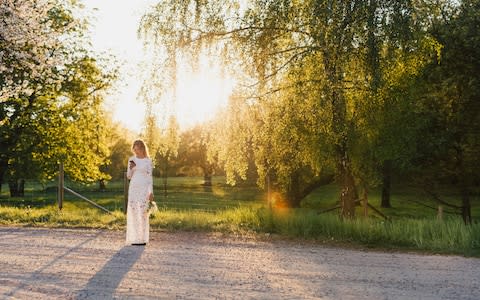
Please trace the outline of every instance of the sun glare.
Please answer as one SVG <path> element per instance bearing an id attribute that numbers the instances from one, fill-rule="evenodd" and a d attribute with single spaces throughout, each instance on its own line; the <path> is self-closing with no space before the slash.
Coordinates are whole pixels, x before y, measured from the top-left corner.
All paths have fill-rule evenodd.
<path id="1" fill-rule="evenodd" d="M 221 75 L 220 66 L 206 63 L 207 59 L 204 60 L 197 72 L 190 71 L 186 68 L 178 70 L 176 109 L 176 115 L 181 126 L 187 128 L 212 119 L 219 110 L 226 105 L 233 88 L 233 80 Z"/>
<path id="2" fill-rule="evenodd" d="M 144 125 L 145 105 L 138 95 L 144 77 L 140 74 L 145 71 L 145 65 L 150 59 L 143 50 L 143 43 L 138 38 L 136 32 L 141 17 L 149 5 L 156 4 L 156 0 L 120 1 L 108 0 L 104 1 L 90 0 L 83 0 L 93 17 L 91 22 L 92 44 L 95 50 L 100 53 L 106 51 L 115 55 L 120 61 L 125 63 L 120 70 L 120 79 L 116 84 L 116 88 L 107 96 L 106 107 L 114 115 L 114 120 L 119 121 L 132 130 L 139 133 Z M 178 62 L 179 69 L 177 75 L 176 99 L 159 99 L 158 112 L 161 120 L 165 117 L 162 113 L 165 109 L 170 113 L 174 113 L 182 130 L 213 118 L 221 106 L 225 106 L 233 88 L 233 81 L 221 75 L 221 69 L 216 60 L 201 56 L 197 70 L 193 71 L 188 62 Z M 165 91 L 165 95 L 171 96 L 171 91 Z"/>

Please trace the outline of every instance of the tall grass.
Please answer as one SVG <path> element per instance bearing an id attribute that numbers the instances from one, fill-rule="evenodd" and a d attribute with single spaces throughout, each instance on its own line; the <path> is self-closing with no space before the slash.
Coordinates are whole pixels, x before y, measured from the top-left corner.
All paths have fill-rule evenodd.
<path id="1" fill-rule="evenodd" d="M 419 250 L 438 253 L 455 254 L 470 256 L 480 256 L 480 224 L 465 226 L 459 219 L 447 219 L 442 221 L 435 219 L 411 220 L 403 219 L 387 222 L 371 219 L 343 220 L 334 215 L 319 215 L 315 213 L 298 210 L 279 212 L 263 208 L 259 209 L 239 207 L 214 213 L 210 212 L 176 212 L 165 210 L 158 212 L 151 221 L 151 227 L 158 229 L 179 229 L 217 231 L 232 233 L 254 232 L 259 233 L 273 233 L 283 236 L 353 244 L 377 248 Z"/>
<path id="2" fill-rule="evenodd" d="M 375 219 L 367 219 L 343 220 L 335 215 L 323 214 L 319 215 L 311 211 L 298 210 L 273 211 L 266 208 L 244 207 L 238 207 L 229 209 L 214 211 L 202 211 L 162 209 L 151 216 L 150 223 L 152 231 L 167 230 L 211 231 L 229 233 L 270 233 L 282 236 L 364 246 L 373 248 L 419 250 L 437 253 L 454 254 L 469 256 L 480 256 L 480 224 L 465 226 L 458 218 L 441 220 L 433 219 L 416 220 L 412 219 L 402 219 L 386 222 Z M 66 227 L 104 228 L 124 230 L 125 226 L 125 217 L 123 213 L 117 210 L 112 214 L 106 214 L 94 208 L 77 209 L 72 205 L 60 211 L 53 206 L 41 208 L 30 208 L 0 207 L 0 224 L 7 225 Z"/>
<path id="3" fill-rule="evenodd" d="M 169 178 L 168 196 L 164 196 L 161 179 L 156 178 L 154 186 L 157 204 L 161 208 L 150 220 L 152 230 L 173 230 L 212 231 L 230 233 L 270 233 L 281 236 L 309 239 L 387 249 L 406 249 L 455 254 L 480 256 L 480 223 L 465 227 L 460 217 L 446 218 L 442 221 L 435 219 L 436 211 L 417 205 L 425 200 L 415 191 L 403 189 L 392 197 L 392 209 L 380 209 L 393 220 L 388 222 L 373 218 L 349 220 L 341 220 L 335 213 L 323 214 L 315 213 L 336 205 L 338 191 L 338 187 L 334 185 L 323 186 L 312 193 L 302 202 L 302 209 L 290 210 L 271 210 L 264 207 L 264 193 L 255 187 L 230 187 L 225 185 L 223 178 L 216 178 L 212 187 L 203 187 L 201 178 Z M 55 207 L 56 192 L 38 184 L 29 186 L 29 194 L 22 198 L 10 198 L 4 188 L 0 195 L 0 225 L 99 228 L 125 230 L 125 215 L 120 211 L 123 207 L 123 182 L 112 182 L 106 191 L 98 191 L 95 187 L 72 184 L 72 188 L 112 211 L 114 214 L 106 214 L 87 203 L 67 193 L 62 212 Z M 378 207 L 380 196 L 379 191 L 373 191 L 369 196 L 369 202 Z M 478 195 L 472 201 L 472 214 L 476 220 L 479 216 Z"/>
<path id="4" fill-rule="evenodd" d="M 441 220 L 433 219 L 400 219 L 386 222 L 373 219 L 366 219 L 360 218 L 352 220 L 343 220 L 335 215 L 320 215 L 310 212 L 296 212 L 280 213 L 264 210 L 258 213 L 262 226 L 258 231 L 277 233 L 285 236 L 310 238 L 325 240 L 334 240 L 340 242 L 346 242 L 371 247 L 413 249 L 429 251 L 440 253 L 447 253 L 480 256 L 480 223 L 467 226 L 458 218 Z"/>

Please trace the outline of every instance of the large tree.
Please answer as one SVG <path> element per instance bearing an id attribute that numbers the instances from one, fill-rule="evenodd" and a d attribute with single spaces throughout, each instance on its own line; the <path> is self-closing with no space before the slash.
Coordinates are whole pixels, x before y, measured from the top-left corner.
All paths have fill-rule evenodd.
<path id="1" fill-rule="evenodd" d="M 252 91 L 257 96 L 254 105 L 267 108 L 273 92 L 281 88 L 278 83 L 296 86 L 309 83 L 313 93 L 318 96 L 317 100 L 328 105 L 326 110 L 330 117 L 328 121 L 328 133 L 333 146 L 328 149 L 334 152 L 337 178 L 342 190 L 340 197 L 343 207 L 343 215 L 349 217 L 354 216 L 354 201 L 356 197 L 356 190 L 348 152 L 349 116 L 347 112 L 346 83 L 344 76 L 345 65 L 355 53 L 355 43 L 354 38 L 355 28 L 362 26 L 362 5 L 355 1 L 328 2 L 308 1 L 299 4 L 287 1 L 264 1 L 252 3 L 234 23 L 230 21 L 231 15 L 225 15 L 240 4 L 235 1 L 224 3 L 213 1 L 202 3 L 192 1 L 193 8 L 186 2 L 178 3 L 166 1 L 156 7 L 155 12 L 147 16 L 144 26 L 158 36 L 169 39 L 170 44 L 182 46 L 186 42 L 197 46 L 220 37 L 216 45 L 229 50 L 229 46 L 221 40 L 231 37 L 238 47 L 235 53 L 243 58 L 246 73 L 256 82 Z M 303 82 L 284 80 L 288 70 L 304 64 L 315 64 L 319 66 Z M 305 179 L 311 176 L 297 176 L 304 167 L 300 165 L 289 169 L 290 175 L 281 174 L 282 177 L 291 177 L 282 184 L 288 186 L 284 190 L 298 189 L 300 177 Z M 181 18 L 172 24 L 167 23 L 170 12 L 180 12 Z M 270 164 L 266 169 L 270 172 L 278 173 L 283 170 L 274 170 Z M 298 199 L 289 199 L 292 205 L 298 205 Z M 287 193 L 287 197 L 301 193 Z M 259 170 L 266 167 L 259 165 Z M 175 29 L 178 34 L 172 35 Z M 263 95 L 267 92 L 271 97 Z"/>
<path id="2" fill-rule="evenodd" d="M 24 178 L 34 178 L 46 181 L 56 174 L 59 162 L 64 162 L 66 174 L 73 179 L 89 182 L 106 177 L 99 169 L 108 154 L 105 149 L 102 135 L 104 127 L 102 110 L 103 92 L 109 85 L 114 76 L 114 72 L 110 73 L 101 68 L 101 62 L 91 57 L 83 47 L 85 41 L 82 36 L 84 28 L 81 22 L 73 18 L 72 7 L 60 1 L 37 2 L 25 1 L 2 1 L 1 12 L 3 16 L 0 44 L 2 56 L 0 80 L 2 91 L 0 114 L 0 184 L 8 179 L 12 195 L 21 194 Z"/>
<path id="3" fill-rule="evenodd" d="M 478 37 L 478 28 L 480 24 L 480 0 L 464 0 L 456 12 L 435 20 L 430 30 L 442 45 L 442 51 L 437 63 L 429 66 L 423 74 L 424 85 L 422 101 L 418 108 L 426 124 L 423 138 L 419 142 L 419 155 L 416 161 L 421 168 L 418 173 L 421 183 L 429 194 L 440 204 L 460 213 L 465 223 L 471 223 L 471 197 L 480 180 L 478 173 L 480 166 L 480 76 L 478 71 L 480 67 L 480 41 Z M 447 201 L 440 196 L 442 186 L 453 186 L 457 189 L 459 201 Z"/>
<path id="4" fill-rule="evenodd" d="M 297 206 L 305 195 L 333 173 L 340 188 L 340 199 L 343 217 L 354 217 L 359 183 L 365 188 L 382 182 L 384 187 L 384 206 L 388 206 L 389 185 L 393 169 L 406 171 L 412 171 L 420 155 L 417 148 L 430 119 L 422 118 L 424 101 L 420 101 L 424 95 L 422 76 L 430 63 L 436 64 L 442 46 L 430 31 L 439 15 L 435 13 L 439 1 L 398 1 L 390 0 L 350 1 L 307 1 L 265 0 L 245 3 L 240 1 L 162 1 L 143 19 L 142 28 L 150 35 L 186 55 L 195 55 L 202 46 L 219 56 L 240 78 L 242 83 L 224 116 L 219 117 L 218 131 L 212 144 L 217 150 L 219 161 L 224 163 L 228 178 L 244 177 L 248 169 L 248 159 L 253 155 L 259 175 L 259 182 L 262 186 L 269 180 L 281 191 L 290 205 Z M 440 1 L 444 18 L 452 13 L 454 5 L 449 1 Z M 440 141 L 444 137 L 438 136 L 433 141 Z M 432 112 L 437 117 L 442 114 Z"/>

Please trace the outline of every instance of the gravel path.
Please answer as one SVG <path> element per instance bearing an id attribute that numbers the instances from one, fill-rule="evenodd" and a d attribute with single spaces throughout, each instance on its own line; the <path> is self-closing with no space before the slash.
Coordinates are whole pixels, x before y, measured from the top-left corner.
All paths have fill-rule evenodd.
<path id="1" fill-rule="evenodd" d="M 171 233 L 157 232 L 151 233 L 151 243 L 147 246 L 124 246 L 124 232 L 101 230 L 44 229 L 0 227 L 0 299 L 480 299 L 480 259 L 449 256 L 386 253 L 328 247 L 313 243 L 298 243 L 283 241 L 259 241 L 254 239 L 201 233 Z"/>

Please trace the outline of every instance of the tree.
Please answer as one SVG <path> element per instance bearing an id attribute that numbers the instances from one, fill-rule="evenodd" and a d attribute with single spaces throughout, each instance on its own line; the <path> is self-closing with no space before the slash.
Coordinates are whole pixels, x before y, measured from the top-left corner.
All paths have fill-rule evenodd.
<path id="1" fill-rule="evenodd" d="M 68 27 L 74 27 L 78 25 L 63 7 L 59 7 L 55 1 L 43 1 L 37 4 L 27 0 L 12 1 L 2 0 L 0 4 L 0 17 L 2 21 L 0 25 L 0 55 L 1 59 L 0 72 L 0 102 L 2 103 L 8 99 L 17 97 L 22 94 L 28 96 L 43 86 L 45 78 L 49 78 L 49 83 L 54 84 L 62 80 L 55 71 L 55 65 L 62 65 L 61 37 L 69 31 Z"/>
<path id="2" fill-rule="evenodd" d="M 197 174 L 196 168 L 200 169 L 199 175 L 204 176 L 204 186 L 212 186 L 212 178 L 218 166 L 213 158 L 213 162 L 210 158 L 209 160 L 207 147 L 212 139 L 212 132 L 207 123 L 203 125 L 198 125 L 181 133 L 178 151 L 178 155 L 175 161 L 176 165 L 180 173 L 187 174 Z"/>
<path id="3" fill-rule="evenodd" d="M 421 141 L 422 149 L 417 161 L 423 169 L 420 176 L 422 183 L 430 195 L 441 204 L 459 211 L 465 223 L 472 223 L 471 210 L 471 198 L 473 187 L 478 185 L 479 180 L 478 171 L 480 164 L 480 143 L 480 107 L 479 102 L 480 76 L 478 72 L 480 65 L 480 42 L 478 38 L 478 27 L 480 23 L 480 2 L 476 0 L 464 0 L 457 11 L 447 17 L 435 21 L 430 30 L 443 46 L 442 54 L 436 64 L 432 64 L 423 72 L 424 86 L 424 95 L 419 110 L 427 121 L 425 125 L 425 132 L 429 132 Z M 440 185 L 452 185 L 457 189 L 461 204 L 454 204 L 443 199 L 439 195 L 438 190 Z"/>
<path id="4" fill-rule="evenodd" d="M 101 138 L 103 115 L 102 108 L 103 92 L 115 77 L 115 71 L 108 72 L 100 66 L 101 61 L 93 59 L 82 49 L 81 25 L 73 17 L 68 7 L 52 2 L 36 4 L 26 1 L 5 2 L 1 6 L 7 20 L 3 24 L 1 49 L 8 59 L 2 61 L 2 94 L 0 114 L 1 149 L 0 154 L 0 183 L 8 179 L 12 196 L 22 194 L 22 185 L 24 178 L 51 179 L 57 171 L 59 162 L 64 162 L 66 174 L 75 180 L 90 182 L 106 177 L 98 168 L 105 162 L 106 152 Z M 12 36 L 10 32 L 17 33 L 21 29 L 23 36 Z M 98 124 L 96 128 L 91 128 L 91 124 Z M 23 24 L 28 17 L 28 25 Z"/>
<path id="5" fill-rule="evenodd" d="M 430 122 L 442 116 L 442 111 L 432 111 L 430 117 L 426 118 L 428 102 L 423 100 L 426 90 L 422 78 L 430 64 L 436 64 L 442 45 L 431 31 L 442 17 L 448 20 L 456 6 L 450 1 L 396 1 L 392 0 L 348 1 L 303 1 L 265 0 L 250 3 L 246 6 L 236 1 L 163 1 L 144 17 L 143 29 L 155 38 L 175 49 L 177 53 L 195 55 L 205 48 L 217 55 L 240 77 L 242 84 L 232 98 L 226 114 L 220 117 L 211 147 L 225 168 L 228 181 L 233 184 L 237 178 L 245 178 L 248 168 L 248 161 L 253 155 L 259 177 L 259 185 L 264 186 L 268 179 L 283 193 L 290 206 L 298 206 L 302 198 L 333 172 L 340 189 L 339 201 L 342 207 L 342 217 L 354 218 L 359 183 L 365 190 L 381 181 L 384 186 L 384 206 L 388 206 L 389 185 L 393 169 L 407 173 L 412 171 L 422 155 L 428 155 L 435 152 L 433 145 L 444 139 L 444 135 L 440 134 L 422 143 L 422 137 Z M 433 13 L 440 2 L 443 14 Z M 431 145 L 418 153 L 420 144 Z"/>
<path id="6" fill-rule="evenodd" d="M 358 122 L 365 133 L 355 138 L 355 163 L 356 175 L 367 189 L 380 183 L 382 187 L 381 207 L 390 207 L 390 188 L 393 172 L 405 173 L 412 168 L 412 161 L 416 156 L 416 140 L 422 136 L 423 124 L 416 111 L 417 100 L 422 97 L 420 79 L 423 69 L 429 64 L 435 61 L 441 50 L 441 45 L 428 32 L 422 10 L 429 7 L 416 2 L 406 1 L 390 1 L 370 0 L 367 11 L 367 27 L 361 38 L 361 51 L 366 88 L 363 93 L 357 93 L 358 103 Z"/>
<path id="7" fill-rule="evenodd" d="M 354 216 L 354 201 L 357 196 L 347 151 L 347 121 L 345 91 L 342 68 L 348 57 L 354 53 L 353 28 L 363 25 L 355 23 L 362 18 L 355 18 L 361 8 L 356 2 L 344 1 L 330 5 L 326 2 L 310 1 L 300 4 L 278 1 L 265 1 L 253 4 L 240 18 L 234 19 L 237 23 L 229 22 L 229 9 L 239 5 L 234 1 L 220 4 L 214 1 L 200 4 L 194 1 L 192 11 L 187 3 L 176 4 L 172 2 L 164 2 L 156 8 L 155 12 L 147 16 L 146 28 L 161 38 L 166 38 L 173 45 L 181 46 L 187 42 L 194 45 L 194 49 L 205 42 L 218 41 L 217 46 L 228 48 L 227 43 L 221 43 L 226 38 L 231 38 L 243 52 L 241 56 L 252 69 L 245 71 L 259 82 L 255 86 L 255 95 L 262 95 L 265 91 L 271 93 L 280 88 L 275 80 L 282 82 L 283 71 L 306 62 L 320 64 L 327 75 L 318 80 L 317 78 L 307 78 L 309 82 L 316 82 L 317 95 L 321 95 L 327 98 L 332 108 L 330 126 L 336 159 L 337 177 L 342 188 L 341 197 L 346 217 Z M 179 11 L 183 13 L 181 19 L 173 25 L 166 22 L 171 11 Z M 170 34 L 174 26 L 179 29 L 175 35 Z M 264 106 L 262 97 L 257 97 L 260 106 Z M 294 181 L 287 184 L 295 188 L 298 184 Z M 301 84 L 298 82 L 289 83 L 289 85 Z"/>
<path id="8" fill-rule="evenodd" d="M 102 171 L 109 175 L 113 180 L 124 180 L 124 174 L 126 171 L 128 158 L 132 155 L 132 141 L 134 140 L 135 134 L 120 124 L 112 121 L 109 115 L 106 119 L 107 123 L 104 131 L 107 133 L 106 140 L 109 155 L 107 158 L 107 164 L 102 167 Z"/>

